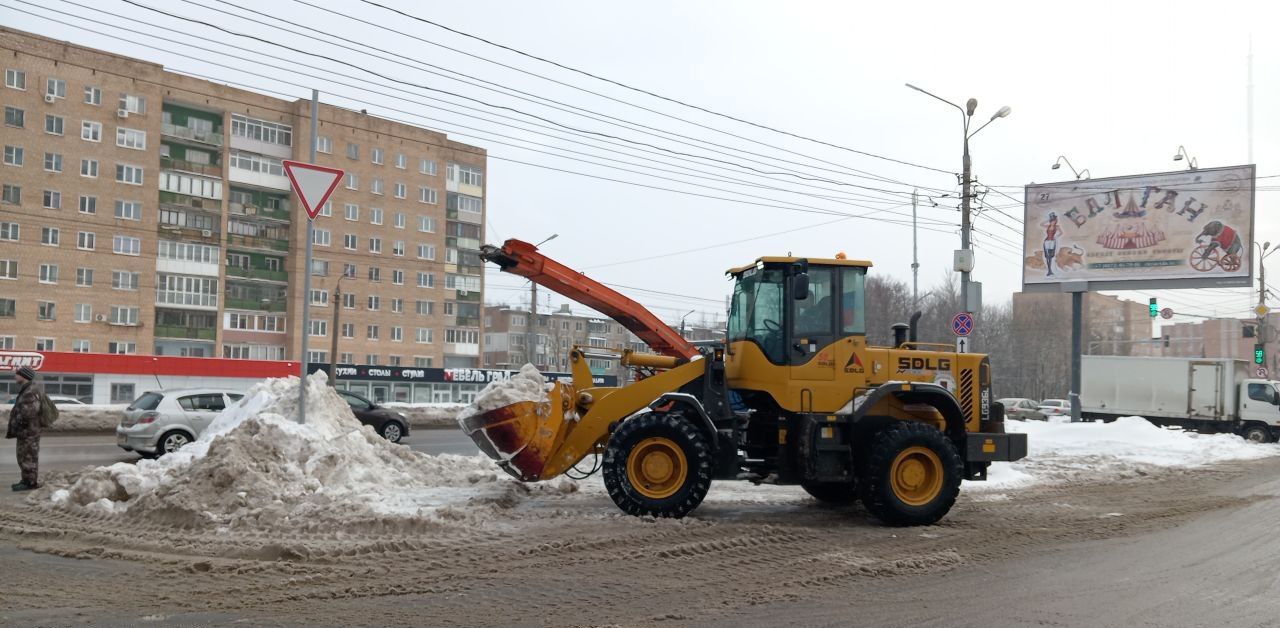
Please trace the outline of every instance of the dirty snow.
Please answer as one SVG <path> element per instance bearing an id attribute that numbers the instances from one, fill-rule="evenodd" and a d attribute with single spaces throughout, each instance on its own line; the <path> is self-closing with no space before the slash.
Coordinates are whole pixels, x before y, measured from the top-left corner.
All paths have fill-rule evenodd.
<path id="1" fill-rule="evenodd" d="M 459 417 L 460 419 L 465 417 L 525 401 L 543 402 L 548 400 L 548 393 L 553 385 L 547 382 L 544 376 L 531 364 L 526 364 L 508 380 L 491 382 L 477 394 L 471 405 L 466 408 Z"/>
<path id="2" fill-rule="evenodd" d="M 1026 421 L 1006 421 L 1008 431 L 1028 434 L 1028 457 L 1017 462 L 992 464 L 987 482 L 966 483 L 966 490 L 1003 490 L 1037 484 L 1053 484 L 1077 481 L 1110 481 L 1133 478 L 1164 470 L 1193 468 L 1235 460 L 1248 460 L 1280 455 L 1280 444 L 1254 444 L 1232 434 L 1203 434 L 1155 426 L 1141 417 L 1124 417 L 1110 423 L 1097 422 L 1081 423 Z"/>
<path id="3" fill-rule="evenodd" d="M 428 456 L 388 442 L 353 417 L 347 404 L 326 385 L 323 372 L 308 377 L 307 424 L 297 424 L 298 377 L 268 380 L 251 388 L 245 398 L 219 415 L 198 441 L 159 459 L 89 469 L 52 488 L 51 501 L 62 508 L 141 515 L 179 525 L 213 524 L 306 527 L 342 526 L 364 521 L 416 520 L 461 522 L 492 518 L 496 509 L 510 507 L 531 492 L 567 493 L 577 491 L 577 484 L 567 479 L 526 487 L 507 477 L 488 458 L 450 455 Z"/>

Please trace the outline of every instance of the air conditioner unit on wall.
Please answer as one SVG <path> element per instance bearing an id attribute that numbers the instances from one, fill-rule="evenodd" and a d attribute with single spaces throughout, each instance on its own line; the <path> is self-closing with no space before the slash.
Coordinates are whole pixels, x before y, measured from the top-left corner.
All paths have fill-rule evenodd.
<path id="1" fill-rule="evenodd" d="M 212 231 L 207 229 L 201 231 L 201 235 L 204 237 L 211 237 L 212 235 Z"/>
<path id="2" fill-rule="evenodd" d="M 106 316 L 103 314 L 97 314 L 95 318 L 97 322 L 103 322 L 106 320 Z"/>
<path id="3" fill-rule="evenodd" d="M 128 118 L 130 112 L 126 109 L 122 108 L 117 110 L 117 116 L 120 118 Z"/>
<path id="4" fill-rule="evenodd" d="M 56 98 L 53 94 L 46 94 L 44 98 L 45 102 L 51 104 L 55 102 Z"/>

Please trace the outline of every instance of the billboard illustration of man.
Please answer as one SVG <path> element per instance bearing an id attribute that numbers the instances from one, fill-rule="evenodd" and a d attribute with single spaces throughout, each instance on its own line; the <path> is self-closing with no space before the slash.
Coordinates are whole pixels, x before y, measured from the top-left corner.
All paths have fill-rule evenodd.
<path id="1" fill-rule="evenodd" d="M 1040 225 L 1046 229 L 1043 247 L 1047 272 L 1047 276 L 1053 276 L 1053 264 L 1062 230 L 1058 223 L 1057 213 L 1051 212 L 1048 217 L 1048 221 Z"/>

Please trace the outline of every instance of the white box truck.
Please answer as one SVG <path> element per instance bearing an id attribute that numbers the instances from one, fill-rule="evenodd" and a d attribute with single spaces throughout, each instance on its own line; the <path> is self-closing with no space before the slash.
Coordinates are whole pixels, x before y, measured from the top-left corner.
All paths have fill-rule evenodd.
<path id="1" fill-rule="evenodd" d="M 1275 381 L 1253 377 L 1255 367 L 1244 360 L 1208 358 L 1163 358 L 1084 355 L 1082 359 L 1081 405 L 1083 418 L 1108 420 L 1123 416 L 1140 416 L 1158 425 L 1175 426 L 1206 433 L 1235 433 L 1255 442 L 1274 442 L 1280 434 L 1280 392 Z"/>

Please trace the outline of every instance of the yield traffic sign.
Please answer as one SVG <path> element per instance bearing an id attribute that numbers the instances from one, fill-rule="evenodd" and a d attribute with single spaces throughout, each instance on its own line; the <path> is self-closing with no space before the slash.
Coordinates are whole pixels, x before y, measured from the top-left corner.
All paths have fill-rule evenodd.
<path id="1" fill-rule="evenodd" d="M 292 187 L 299 197 L 310 219 L 314 220 L 323 206 L 338 184 L 345 172 L 341 169 L 331 168 L 309 163 L 289 160 L 284 160 L 283 165 L 285 172 L 289 179 Z"/>
<path id="2" fill-rule="evenodd" d="M 956 313 L 951 322 L 951 326 L 953 333 L 957 336 L 968 336 L 973 330 L 974 326 L 974 322 L 972 314 L 968 312 Z"/>

